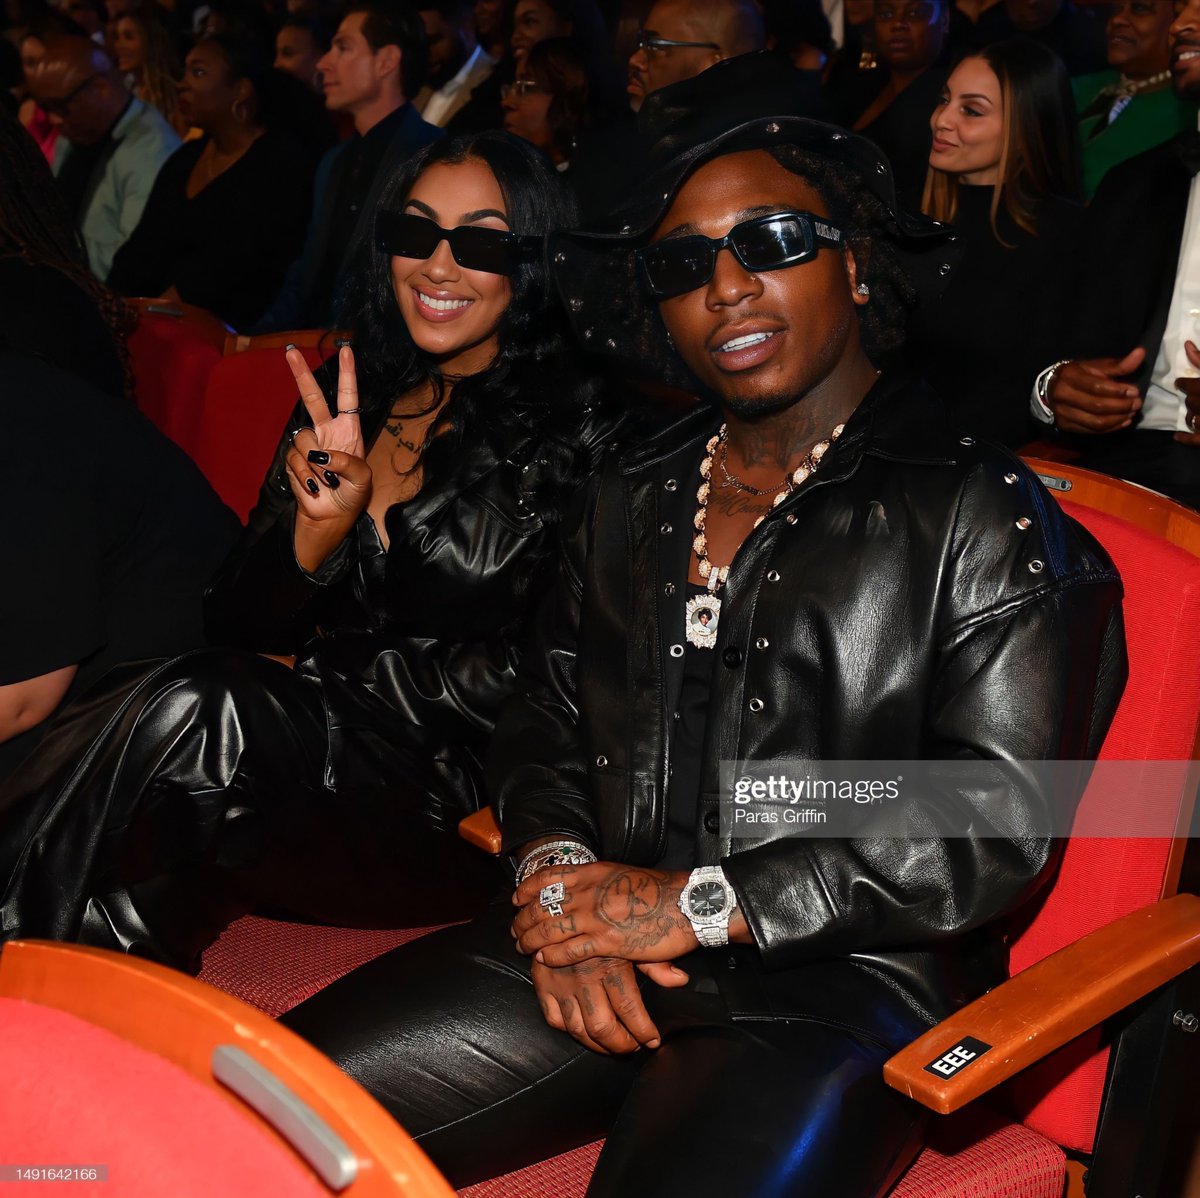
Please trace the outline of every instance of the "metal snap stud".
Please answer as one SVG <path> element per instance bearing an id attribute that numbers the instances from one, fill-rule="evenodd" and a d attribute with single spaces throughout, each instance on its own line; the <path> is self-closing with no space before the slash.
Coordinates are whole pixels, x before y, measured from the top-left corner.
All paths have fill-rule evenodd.
<path id="1" fill-rule="evenodd" d="M 766 573 L 766 580 L 771 583 L 777 583 L 781 580 L 781 576 L 778 571 L 772 569 Z"/>
<path id="2" fill-rule="evenodd" d="M 750 711 L 754 713 L 760 713 L 764 708 L 764 704 L 762 700 L 758 698 L 752 698 L 749 702 L 748 706 Z"/>
<path id="3" fill-rule="evenodd" d="M 607 766 L 608 762 L 607 757 L 601 754 L 597 756 L 595 763 L 598 768 L 603 768 Z"/>
<path id="4" fill-rule="evenodd" d="M 967 436 L 960 439 L 960 444 L 964 446 L 970 446 L 974 444 L 974 438 Z"/>
<path id="5" fill-rule="evenodd" d="M 1036 574 L 1041 572 L 1044 570 L 1045 564 L 1041 559 L 1034 559 L 1029 562 L 1028 567 L 1029 571 Z"/>
<path id="6" fill-rule="evenodd" d="M 678 484 L 676 480 L 672 478 L 665 481 L 664 485 L 664 489 L 669 492 L 676 492 Z"/>
<path id="7" fill-rule="evenodd" d="M 1028 529 L 1032 525 L 1032 520 L 1028 517 L 1022 516 L 1016 520 L 1016 526 L 1018 529 L 1023 531 Z"/>
<path id="8" fill-rule="evenodd" d="M 788 513 L 785 519 L 786 523 L 790 525 L 796 525 L 798 518 L 795 513 Z"/>
<path id="9" fill-rule="evenodd" d="M 1004 483 L 1011 485 L 1016 484 L 1019 476 L 1013 472 L 1009 472 L 1004 475 Z"/>
<path id="10" fill-rule="evenodd" d="M 559 252 L 554 255 L 554 260 L 556 264 L 563 264 L 566 260 L 566 256 L 563 252 Z"/>
<path id="11" fill-rule="evenodd" d="M 939 274 L 945 277 L 951 272 L 951 263 L 942 263 L 939 267 Z"/>
<path id="12" fill-rule="evenodd" d="M 676 588 L 675 584 L 668 582 L 664 587 L 664 594 L 669 597 L 674 595 Z"/>
<path id="13" fill-rule="evenodd" d="M 669 652 L 672 657 L 677 658 L 684 656 L 684 649 L 682 645 L 678 644 L 675 644 L 670 646 Z"/>
<path id="14" fill-rule="evenodd" d="M 756 649 L 763 650 L 769 648 L 769 640 L 765 637 L 758 637 L 755 642 Z"/>
<path id="15" fill-rule="evenodd" d="M 664 522 L 660 528 L 660 533 L 663 535 L 669 535 L 673 531 L 672 526 L 669 522 Z"/>
<path id="16" fill-rule="evenodd" d="M 769 134 L 775 134 L 780 132 L 781 127 L 778 122 L 773 121 L 766 124 L 765 131 Z"/>

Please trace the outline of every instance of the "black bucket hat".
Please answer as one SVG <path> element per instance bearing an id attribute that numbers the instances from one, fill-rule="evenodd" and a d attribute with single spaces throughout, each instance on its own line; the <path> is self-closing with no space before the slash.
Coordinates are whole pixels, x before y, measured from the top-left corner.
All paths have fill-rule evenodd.
<path id="1" fill-rule="evenodd" d="M 697 167 L 714 158 L 739 151 L 789 145 L 843 168 L 852 181 L 875 195 L 889 214 L 885 231 L 921 304 L 940 294 L 958 261 L 959 251 L 952 228 L 898 207 L 890 164 L 874 144 L 839 127 L 788 111 L 795 94 L 793 68 L 768 51 L 728 58 L 695 77 L 650 93 L 639 114 L 627 177 L 638 180 L 610 218 L 597 228 L 554 233 L 549 240 L 552 275 L 581 344 L 589 351 L 618 360 L 628 373 L 688 389 L 696 383 L 669 346 L 658 308 L 645 287 L 635 255 L 647 243 L 685 180 Z"/>

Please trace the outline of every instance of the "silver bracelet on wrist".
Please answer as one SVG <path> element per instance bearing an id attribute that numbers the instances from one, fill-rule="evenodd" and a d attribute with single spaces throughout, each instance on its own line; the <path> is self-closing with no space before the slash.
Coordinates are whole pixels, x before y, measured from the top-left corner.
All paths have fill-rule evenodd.
<path id="1" fill-rule="evenodd" d="M 1064 359 L 1056 362 L 1039 373 L 1035 382 L 1035 395 L 1044 412 L 1049 412 L 1051 427 L 1056 426 L 1056 415 L 1049 403 L 1049 390 L 1058 371 L 1064 366 L 1070 363 L 1074 359 Z"/>
<path id="2" fill-rule="evenodd" d="M 516 877 L 518 886 L 534 873 L 543 868 L 565 864 L 578 865 L 594 863 L 598 860 L 594 853 L 580 842 L 569 840 L 559 840 L 542 845 L 526 854 L 517 866 Z"/>

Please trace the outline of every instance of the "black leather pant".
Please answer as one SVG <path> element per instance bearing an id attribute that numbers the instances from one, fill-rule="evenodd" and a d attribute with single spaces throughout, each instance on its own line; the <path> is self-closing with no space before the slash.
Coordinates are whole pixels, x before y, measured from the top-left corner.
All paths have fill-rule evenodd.
<path id="1" fill-rule="evenodd" d="M 470 1184 L 607 1136 L 589 1191 L 590 1198 L 786 1198 L 868 1198 L 885 1193 L 921 1147 L 923 1121 L 917 1106 L 882 1083 L 881 1066 L 896 1048 L 841 1026 L 798 1016 L 776 1001 L 772 1010 L 733 1010 L 723 972 L 758 968 L 754 949 L 701 950 L 678 962 L 692 976 L 688 986 L 674 991 L 643 983 L 646 1004 L 664 1038 L 661 1048 L 624 1057 L 598 1055 L 545 1024 L 531 985 L 527 960 L 515 952 L 508 931 L 513 909 L 506 903 L 493 906 L 476 923 L 444 930 L 390 952 L 340 980 L 285 1016 L 284 1021 L 330 1056 L 385 1104 L 457 1187 Z M 879 1022 L 896 1031 L 895 1010 Z"/>
<path id="2" fill-rule="evenodd" d="M 503 883 L 496 863 L 456 837 L 456 822 L 465 811 L 432 772 L 419 747 L 398 735 L 373 748 L 378 785 L 326 786 L 327 720 L 318 684 L 266 658 L 234 651 L 201 651 L 159 664 L 123 667 L 56 721 L 34 755 L 0 786 L 0 938 L 41 937 L 125 948 L 195 971 L 201 950 L 241 913 L 266 908 L 307 920 L 358 926 L 418 926 L 469 917 Z M 436 897 L 423 879 L 455 883 Z"/>

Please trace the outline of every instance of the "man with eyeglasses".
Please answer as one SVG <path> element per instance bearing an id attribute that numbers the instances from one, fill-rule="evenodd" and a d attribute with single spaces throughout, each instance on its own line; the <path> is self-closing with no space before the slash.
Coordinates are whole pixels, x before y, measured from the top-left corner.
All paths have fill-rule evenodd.
<path id="1" fill-rule="evenodd" d="M 657 0 L 649 10 L 628 63 L 628 93 L 632 110 L 638 112 L 647 94 L 670 84 L 691 78 L 718 62 L 730 57 L 763 49 L 767 42 L 761 9 L 751 0 Z"/>
<path id="2" fill-rule="evenodd" d="M 104 281 L 116 253 L 136 228 L 159 170 L 181 141 L 158 111 L 135 97 L 126 89 L 105 50 L 82 37 L 64 37 L 50 41 L 30 80 L 31 92 L 70 147 L 57 157 L 55 167 L 59 182 L 78 223 L 93 272 Z"/>
<path id="3" fill-rule="evenodd" d="M 1003 979 L 1006 966 L 1000 923 L 1052 874 L 1062 845 L 1048 833 L 1050 791 L 1019 762 L 1095 757 L 1124 682 L 1119 580 L 1102 550 L 1055 506 L 1020 460 L 952 428 L 938 399 L 919 382 L 884 370 L 914 298 L 935 295 L 952 262 L 945 228 L 898 210 L 887 162 L 870 144 L 839 129 L 747 101 L 719 64 L 642 110 L 658 134 L 643 178 L 606 232 L 560 236 L 549 246 L 567 308 L 583 343 L 669 385 L 688 384 L 708 400 L 607 458 L 565 525 L 558 589 L 535 626 L 516 693 L 503 707 L 489 751 L 488 783 L 518 880 L 511 902 L 383 956 L 309 1000 L 284 1019 L 370 1088 L 459 1187 L 606 1136 L 588 1198 L 873 1198 L 886 1192 L 920 1147 L 923 1121 L 916 1107 L 882 1082 L 883 1061 L 922 1030 Z M 800 783 L 807 764 L 920 757 L 972 763 L 953 785 L 911 785 L 889 805 L 900 824 L 848 824 L 832 803 L 825 835 L 792 836 L 780 805 L 735 823 L 744 762 L 772 763 Z"/>

